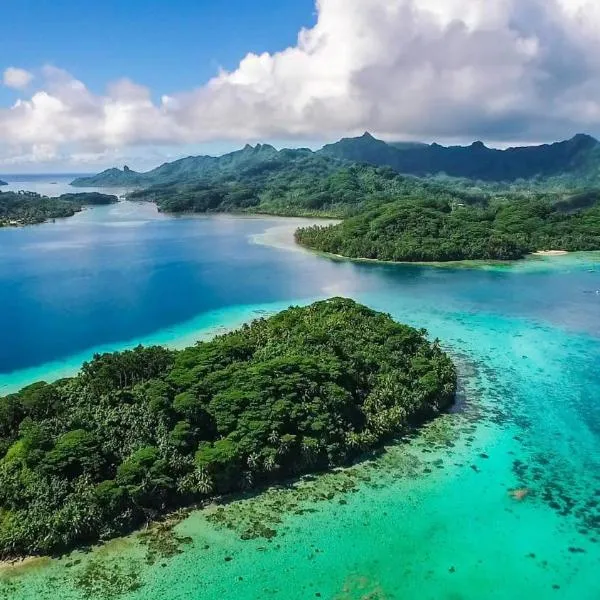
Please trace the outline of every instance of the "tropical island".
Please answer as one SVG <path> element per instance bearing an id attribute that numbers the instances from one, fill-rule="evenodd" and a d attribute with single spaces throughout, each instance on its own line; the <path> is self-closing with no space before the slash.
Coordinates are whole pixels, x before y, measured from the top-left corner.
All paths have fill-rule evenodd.
<path id="1" fill-rule="evenodd" d="M 387 143 L 367 133 L 361 137 L 344 139 L 314 152 L 308 149 L 280 150 L 263 143 L 218 157 L 190 157 L 164 164 L 146 173 L 115 169 L 73 181 L 73 186 L 126 185 L 137 188 L 128 194 L 128 199 L 155 202 L 161 211 L 176 213 L 232 212 L 292 216 L 318 216 L 343 218 L 344 222 L 336 226 L 303 228 L 296 233 L 298 243 L 316 250 L 347 257 L 393 261 L 445 261 L 475 259 L 517 260 L 537 250 L 572 251 L 600 250 L 600 142 L 583 134 L 549 145 L 494 150 L 479 142 L 465 147 L 444 147 L 437 144 Z"/>
<path id="2" fill-rule="evenodd" d="M 426 332 L 396 323 L 389 317 L 346 299 L 335 298 L 302 308 L 295 307 L 181 351 L 152 347 L 95 356 L 76 377 L 51 383 L 38 382 L 0 400 L 0 558 L 56 553 L 125 533 L 178 507 L 194 505 L 215 495 L 250 489 L 347 463 L 386 440 L 401 435 L 451 406 L 456 390 L 456 370 L 450 358 L 441 350 L 438 341 L 428 342 Z"/>
<path id="3" fill-rule="evenodd" d="M 110 204 L 118 201 L 117 196 L 93 192 L 64 194 L 58 197 L 48 197 L 32 192 L 21 191 L 17 192 L 0 192 L 0 227 L 11 226 L 20 226 L 38 224 L 51 219 L 70 217 L 81 210 L 86 205 Z"/>

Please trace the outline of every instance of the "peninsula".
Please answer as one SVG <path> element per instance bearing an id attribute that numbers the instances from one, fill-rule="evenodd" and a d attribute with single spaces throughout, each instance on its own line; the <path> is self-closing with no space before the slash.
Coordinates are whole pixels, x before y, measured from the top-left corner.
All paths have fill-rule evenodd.
<path id="1" fill-rule="evenodd" d="M 440 199 L 439 201 L 398 202 L 384 204 L 348 219 L 339 224 L 325 227 L 314 226 L 297 230 L 295 236 L 297 242 L 314 250 L 350 258 L 389 261 L 454 261 L 479 259 L 496 260 L 513 260 L 548 249 L 560 249 L 564 251 L 600 250 L 600 203 L 584 209 L 565 211 L 543 199 L 530 199 L 494 200 L 478 206 L 457 205 Z"/>
<path id="2" fill-rule="evenodd" d="M 56 553 L 126 532 L 177 507 L 192 505 L 212 496 L 247 489 L 348 463 L 382 442 L 436 416 L 452 404 L 456 387 L 456 369 L 437 341 L 427 342 L 424 330 L 416 330 L 348 299 L 334 298 L 302 308 L 295 307 L 181 351 L 152 347 L 98 356 L 83 365 L 79 376 L 54 383 L 37 382 L 0 401 L 0 558 Z"/>
<path id="3" fill-rule="evenodd" d="M 69 217 L 82 210 L 83 206 L 90 205 L 110 204 L 118 201 L 117 196 L 97 193 L 98 192 L 64 194 L 58 197 L 46 197 L 33 192 L 18 191 L 20 192 L 0 192 L 0 227 L 11 226 L 21 226 L 41 223 L 51 219 Z"/>

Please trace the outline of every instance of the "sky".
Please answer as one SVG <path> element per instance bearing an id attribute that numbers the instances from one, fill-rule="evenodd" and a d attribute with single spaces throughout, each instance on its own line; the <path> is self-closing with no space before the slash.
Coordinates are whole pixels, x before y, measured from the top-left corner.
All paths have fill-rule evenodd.
<path id="1" fill-rule="evenodd" d="M 0 40 L 0 173 L 49 172 L 91 172 L 124 163 L 140 171 L 188 154 L 219 154 L 251 142 L 271 142 L 278 146 L 315 146 L 345 136 L 359 135 L 366 130 L 383 139 L 469 143 L 476 139 L 500 146 L 553 141 L 584 132 L 600 136 L 600 3 L 594 0 L 138 0 L 2 0 L 3 31 Z"/>

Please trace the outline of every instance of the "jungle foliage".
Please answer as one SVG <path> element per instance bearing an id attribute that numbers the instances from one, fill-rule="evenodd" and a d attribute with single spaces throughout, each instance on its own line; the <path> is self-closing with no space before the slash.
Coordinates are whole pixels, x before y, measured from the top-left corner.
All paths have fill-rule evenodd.
<path id="1" fill-rule="evenodd" d="M 303 308 L 291 308 L 267 319 L 260 319 L 240 329 L 178 352 L 152 347 L 95 356 L 76 377 L 51 383 L 38 382 L 0 400 L 0 557 L 58 552 L 120 534 L 173 508 L 198 502 L 211 496 L 250 488 L 345 463 L 391 436 L 400 434 L 447 408 L 453 401 L 456 383 L 455 367 L 436 341 L 428 342 L 423 331 L 396 323 L 390 317 L 345 299 L 335 298 Z"/>
<path id="2" fill-rule="evenodd" d="M 544 199 L 514 200 L 495 200 L 483 205 L 471 206 L 438 201 L 397 202 L 381 205 L 336 225 L 325 227 L 316 226 L 299 229 L 295 235 L 299 243 L 316 250 L 349 257 L 394 261 L 442 261 L 476 259 L 514 260 L 536 250 L 558 249 L 570 251 L 600 250 L 600 204 L 593 204 L 581 210 L 576 209 L 580 203 L 590 204 L 590 196 L 583 195 L 574 200 L 553 204 Z"/>

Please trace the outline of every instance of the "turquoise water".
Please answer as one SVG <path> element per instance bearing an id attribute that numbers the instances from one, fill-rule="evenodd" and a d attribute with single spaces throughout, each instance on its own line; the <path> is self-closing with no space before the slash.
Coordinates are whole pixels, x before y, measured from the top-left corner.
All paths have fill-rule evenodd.
<path id="1" fill-rule="evenodd" d="M 285 250 L 289 227 L 274 219 L 168 219 L 144 213 L 149 208 L 119 205 L 114 213 L 90 211 L 81 222 L 95 245 L 107 241 L 102 232 L 111 219 L 146 220 L 149 231 L 119 242 L 123 260 L 136 255 L 148 269 L 165 269 L 172 279 L 159 278 L 144 288 L 144 298 L 154 301 L 181 273 L 194 274 L 195 290 L 176 304 L 186 318 L 167 320 L 163 327 L 146 328 L 147 305 L 128 313 L 131 328 L 119 338 L 117 326 L 108 341 L 91 339 L 87 347 L 76 344 L 80 337 L 70 335 L 71 345 L 55 344 L 55 360 L 28 364 L 27 352 L 11 363 L 21 366 L 0 376 L 0 383 L 10 389 L 34 374 L 51 376 L 61 364 L 67 372 L 96 347 L 117 348 L 142 340 L 181 344 L 287 305 L 333 294 L 351 296 L 402 321 L 427 328 L 453 354 L 459 366 L 461 388 L 457 407 L 409 440 L 389 446 L 382 453 L 359 465 L 188 514 L 167 537 L 172 549 L 163 555 L 137 535 L 61 559 L 0 569 L 0 598 L 28 599 L 123 598 L 127 600 L 258 598 L 405 599 L 557 598 L 598 599 L 600 595 L 600 323 L 600 263 L 597 255 L 578 255 L 469 269 L 358 265 Z M 118 291 L 97 310 L 103 315 L 128 310 Z M 47 263 L 37 277 L 49 277 L 53 269 L 70 278 L 63 253 L 60 264 Z M 247 539 L 255 522 L 277 531 L 275 537 Z M 167 245 L 189 234 L 190 239 L 176 248 L 177 260 L 161 262 Z M 85 304 L 78 291 L 61 291 L 62 306 Z M 205 261 L 218 260 L 210 278 L 202 278 Z M 195 314 L 184 300 L 205 302 Z M 520 502 L 509 493 L 515 488 L 528 492 Z M 60 223 L 62 243 L 73 240 Z M 44 228 L 18 231 L 24 237 Z"/>

